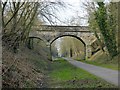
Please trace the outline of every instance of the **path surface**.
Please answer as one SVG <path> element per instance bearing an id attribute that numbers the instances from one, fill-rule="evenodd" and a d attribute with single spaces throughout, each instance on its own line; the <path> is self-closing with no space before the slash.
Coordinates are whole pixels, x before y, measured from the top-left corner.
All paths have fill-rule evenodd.
<path id="1" fill-rule="evenodd" d="M 70 63 L 73 64 L 73 65 L 83 69 L 99 77 L 100 77 L 108 82 L 117 86 L 118 86 L 118 71 L 117 70 L 113 70 L 101 67 L 89 64 L 84 63 L 79 61 L 74 60 L 70 58 L 63 58 L 66 60 Z"/>

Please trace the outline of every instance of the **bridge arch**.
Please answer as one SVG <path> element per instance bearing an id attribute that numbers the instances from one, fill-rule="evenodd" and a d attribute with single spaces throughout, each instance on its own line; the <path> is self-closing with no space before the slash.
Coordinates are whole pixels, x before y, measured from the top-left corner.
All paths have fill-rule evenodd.
<path id="1" fill-rule="evenodd" d="M 75 35 L 60 35 L 62 36 L 57 36 L 57 37 L 50 41 L 50 47 L 51 57 L 52 55 L 52 51 L 51 53 L 52 49 L 51 51 L 52 43 L 58 39 L 59 38 L 67 36 L 76 38 L 77 39 L 83 43 L 84 47 L 84 51 L 85 55 L 84 54 L 84 59 L 86 59 L 86 43 L 79 37 Z"/>
<path id="2" fill-rule="evenodd" d="M 44 42 L 45 44 L 45 41 L 39 37 L 34 36 L 30 36 L 29 39 L 38 39 Z"/>
<path id="3" fill-rule="evenodd" d="M 32 49 L 34 47 L 33 43 L 34 39 L 37 39 L 41 41 L 47 46 L 45 41 L 39 37 L 34 36 L 30 36 L 30 38 L 29 36 L 26 44 L 29 49 Z"/>

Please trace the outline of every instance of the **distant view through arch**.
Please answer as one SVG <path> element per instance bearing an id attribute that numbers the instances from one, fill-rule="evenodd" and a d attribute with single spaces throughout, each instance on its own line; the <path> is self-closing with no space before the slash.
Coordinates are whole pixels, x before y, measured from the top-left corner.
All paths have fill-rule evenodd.
<path id="1" fill-rule="evenodd" d="M 76 36 L 72 35 L 64 35 L 60 36 L 56 38 L 52 41 L 51 41 L 50 45 L 51 55 L 54 57 L 58 57 L 56 56 L 61 57 L 70 57 L 76 59 L 85 59 L 86 57 L 86 45 L 84 41 L 80 38 Z"/>

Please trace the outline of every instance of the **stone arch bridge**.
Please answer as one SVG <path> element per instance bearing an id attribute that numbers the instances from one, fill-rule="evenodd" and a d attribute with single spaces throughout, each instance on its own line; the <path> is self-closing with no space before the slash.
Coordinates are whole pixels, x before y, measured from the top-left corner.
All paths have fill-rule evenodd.
<path id="1" fill-rule="evenodd" d="M 88 26 L 56 26 L 46 25 L 42 25 L 40 26 L 34 26 L 32 27 L 32 31 L 30 32 L 29 37 L 34 37 L 42 39 L 47 45 L 51 50 L 51 44 L 57 39 L 61 37 L 68 36 L 74 37 L 80 40 L 84 45 L 85 55 L 85 59 L 90 58 L 92 55 L 93 50 L 92 48 L 92 44 L 97 40 L 94 34 L 94 33 L 89 30 Z"/>

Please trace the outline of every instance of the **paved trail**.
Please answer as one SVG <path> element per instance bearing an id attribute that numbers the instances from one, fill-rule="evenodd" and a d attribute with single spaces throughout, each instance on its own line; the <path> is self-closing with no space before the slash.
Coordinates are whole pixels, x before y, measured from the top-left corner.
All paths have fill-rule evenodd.
<path id="1" fill-rule="evenodd" d="M 88 64 L 78 61 L 74 60 L 70 58 L 63 58 L 66 60 L 70 63 L 73 64 L 73 65 L 83 69 L 99 77 L 100 77 L 108 82 L 113 84 L 117 86 L 118 86 L 118 71 L 117 70 L 113 70 L 101 67 Z"/>

